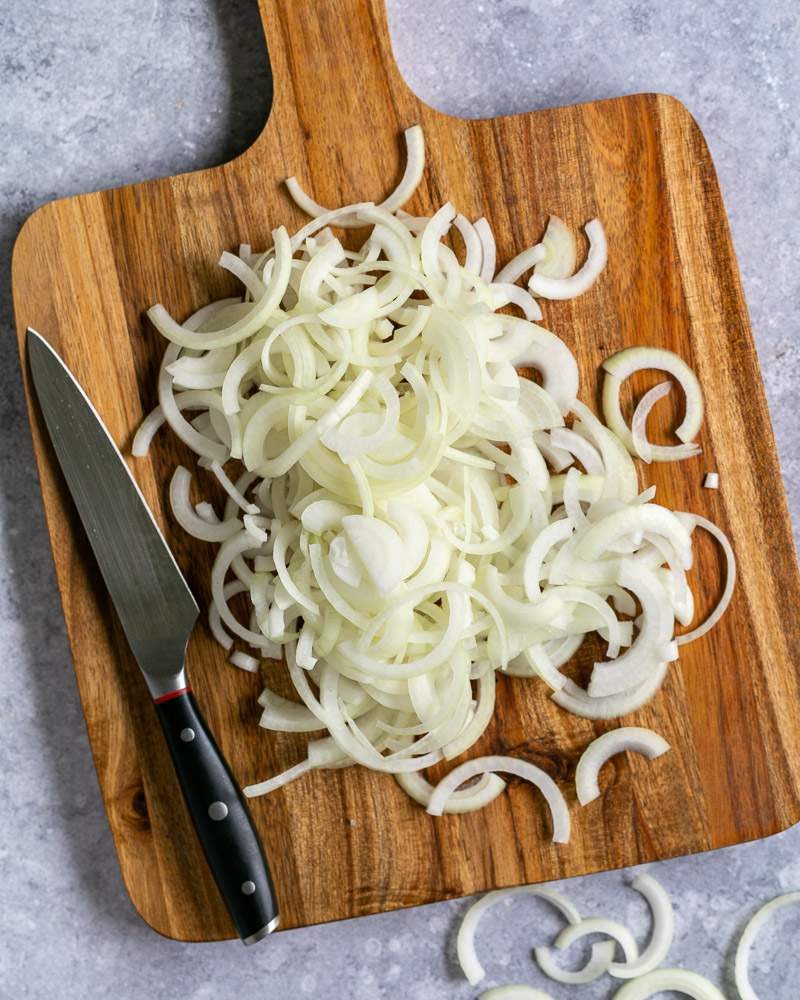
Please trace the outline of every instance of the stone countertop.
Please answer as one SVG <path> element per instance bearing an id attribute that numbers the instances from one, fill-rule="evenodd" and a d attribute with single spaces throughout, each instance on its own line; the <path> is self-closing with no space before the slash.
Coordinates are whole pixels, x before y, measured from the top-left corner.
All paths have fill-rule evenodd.
<path id="1" fill-rule="evenodd" d="M 2 713 L 0 815 L 0 997 L 145 1000 L 305 995 L 326 1000 L 472 998 L 480 992 L 467 985 L 453 964 L 453 931 L 467 903 L 458 901 L 282 934 L 246 952 L 237 942 L 185 946 L 156 936 L 135 914 L 122 885 L 96 782 L 71 669 L 42 512 L 20 384 L 6 270 L 0 293 L 0 427 L 0 694 Z M 733 230 L 795 524 L 800 498 L 800 408 L 798 401 L 800 297 L 798 78 L 800 19 L 789 0 L 764 5 L 756 0 L 657 3 L 653 0 L 484 0 L 388 0 L 399 66 L 418 95 L 446 112 L 478 117 L 649 90 L 666 91 L 680 98 L 699 120 L 715 158 Z M 20 222 L 38 205 L 55 197 L 219 163 L 245 148 L 260 130 L 268 105 L 263 42 L 253 0 L 169 4 L 158 0 L 20 0 L 3 5 L 0 36 L 0 248 L 6 263 Z M 757 901 L 800 886 L 800 828 L 767 841 L 652 866 L 676 902 L 678 931 L 670 962 L 705 973 L 735 997 L 729 973 L 731 943 Z M 478 942 L 490 984 L 532 982 L 559 1000 L 575 991 L 543 980 L 531 962 L 530 946 L 549 941 L 559 922 L 543 904 L 530 899 L 487 917 Z M 800 913 L 789 911 L 775 921 L 776 937 L 759 941 L 752 979 L 761 996 L 773 1000 L 798 996 L 790 978 Z M 615 914 L 641 935 L 647 932 L 646 908 L 619 872 L 570 881 L 568 891 L 583 911 Z M 605 978 L 580 992 L 586 998 L 609 998 L 615 986 Z"/>

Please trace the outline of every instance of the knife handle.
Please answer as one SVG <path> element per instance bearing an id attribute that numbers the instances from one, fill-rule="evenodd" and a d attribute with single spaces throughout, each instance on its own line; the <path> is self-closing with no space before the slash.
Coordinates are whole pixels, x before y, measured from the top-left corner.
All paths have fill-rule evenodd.
<path id="1" fill-rule="evenodd" d="M 273 931 L 279 922 L 279 911 L 270 872 L 247 805 L 231 772 L 205 723 L 191 690 L 187 687 L 154 700 L 184 797 L 211 871 L 239 934 L 245 945 L 254 943 Z"/>

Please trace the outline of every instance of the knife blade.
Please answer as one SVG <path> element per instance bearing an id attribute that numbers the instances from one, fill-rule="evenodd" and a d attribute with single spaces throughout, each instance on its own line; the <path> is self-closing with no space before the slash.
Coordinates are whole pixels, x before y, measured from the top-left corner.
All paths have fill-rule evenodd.
<path id="1" fill-rule="evenodd" d="M 91 401 L 58 354 L 39 333 L 29 327 L 26 342 L 31 375 L 53 447 L 132 652 L 144 676 L 164 732 L 183 795 L 210 868 L 242 940 L 250 945 L 274 930 L 280 919 L 270 872 L 245 800 L 203 719 L 185 675 L 184 660 L 187 642 L 200 610 L 131 473 Z"/>

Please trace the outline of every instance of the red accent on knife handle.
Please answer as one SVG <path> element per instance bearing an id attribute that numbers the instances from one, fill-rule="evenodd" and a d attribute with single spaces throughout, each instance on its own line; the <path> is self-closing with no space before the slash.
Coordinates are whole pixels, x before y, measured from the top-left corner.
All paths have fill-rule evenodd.
<path id="1" fill-rule="evenodd" d="M 175 698 L 187 692 L 191 692 L 191 687 L 187 684 L 186 686 L 167 693 L 154 699 L 154 704 L 158 705 Z"/>

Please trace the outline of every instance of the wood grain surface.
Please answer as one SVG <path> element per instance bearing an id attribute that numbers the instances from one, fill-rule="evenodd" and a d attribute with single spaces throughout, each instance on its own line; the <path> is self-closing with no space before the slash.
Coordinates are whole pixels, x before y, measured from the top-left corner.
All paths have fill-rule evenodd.
<path id="1" fill-rule="evenodd" d="M 382 198 L 402 173 L 402 129 L 419 121 L 427 141 L 427 173 L 409 208 L 423 214 L 449 199 L 472 218 L 485 213 L 496 230 L 500 262 L 539 239 L 550 211 L 577 227 L 596 214 L 604 221 L 610 248 L 609 267 L 592 291 L 573 302 L 545 304 L 545 324 L 566 340 L 580 361 L 583 399 L 597 407 L 598 365 L 611 352 L 632 344 L 658 344 L 678 351 L 697 371 L 708 401 L 699 460 L 640 469 L 643 484 L 656 482 L 662 504 L 707 514 L 730 533 L 740 564 L 734 603 L 719 628 L 685 650 L 654 703 L 625 721 L 655 727 L 675 749 L 656 762 L 619 756 L 602 771 L 603 797 L 583 810 L 576 806 L 572 781 L 577 756 L 594 735 L 617 724 L 595 725 L 554 707 L 538 682 L 500 678 L 496 719 L 476 750 L 512 754 L 537 762 L 556 778 L 571 804 L 574 833 L 569 845 L 551 846 L 544 803 L 529 787 L 512 781 L 508 792 L 478 814 L 432 819 L 402 793 L 391 778 L 357 769 L 311 774 L 252 805 L 271 862 L 286 928 L 364 914 L 505 886 L 583 873 L 718 847 L 775 833 L 800 819 L 800 688 L 798 674 L 800 588 L 782 482 L 730 235 L 713 165 L 702 134 L 685 107 L 668 96 L 648 94 L 485 121 L 451 119 L 422 104 L 406 87 L 393 61 L 382 0 L 259 0 L 274 78 L 275 100 L 266 129 L 246 154 L 219 168 L 54 202 L 34 213 L 20 233 L 13 258 L 13 288 L 21 352 L 27 325 L 34 325 L 63 354 L 124 451 L 142 417 L 154 405 L 156 373 L 164 345 L 142 314 L 156 300 L 180 317 L 235 288 L 216 262 L 222 248 L 267 244 L 272 227 L 304 222 L 280 183 L 292 173 L 324 204 Z M 154 712 L 56 467 L 36 406 L 31 404 L 31 420 L 57 574 L 93 754 L 126 886 L 139 913 L 159 932 L 183 940 L 212 940 L 234 936 L 180 799 Z M 257 729 L 259 679 L 231 668 L 201 623 L 190 642 L 187 665 L 199 702 L 241 782 L 259 780 L 301 759 L 305 739 Z M 174 465 L 190 457 L 170 433 L 161 431 L 148 458 L 130 464 L 200 602 L 207 602 L 211 549 L 186 538 L 167 513 L 166 486 Z M 719 552 L 703 537 L 692 579 L 703 611 L 712 605 L 721 588 Z M 704 472 L 719 470 L 720 491 L 702 489 Z M 666 437 L 673 416 L 665 405 L 660 429 Z M 631 387 L 637 392 L 655 380 L 644 376 Z"/>

